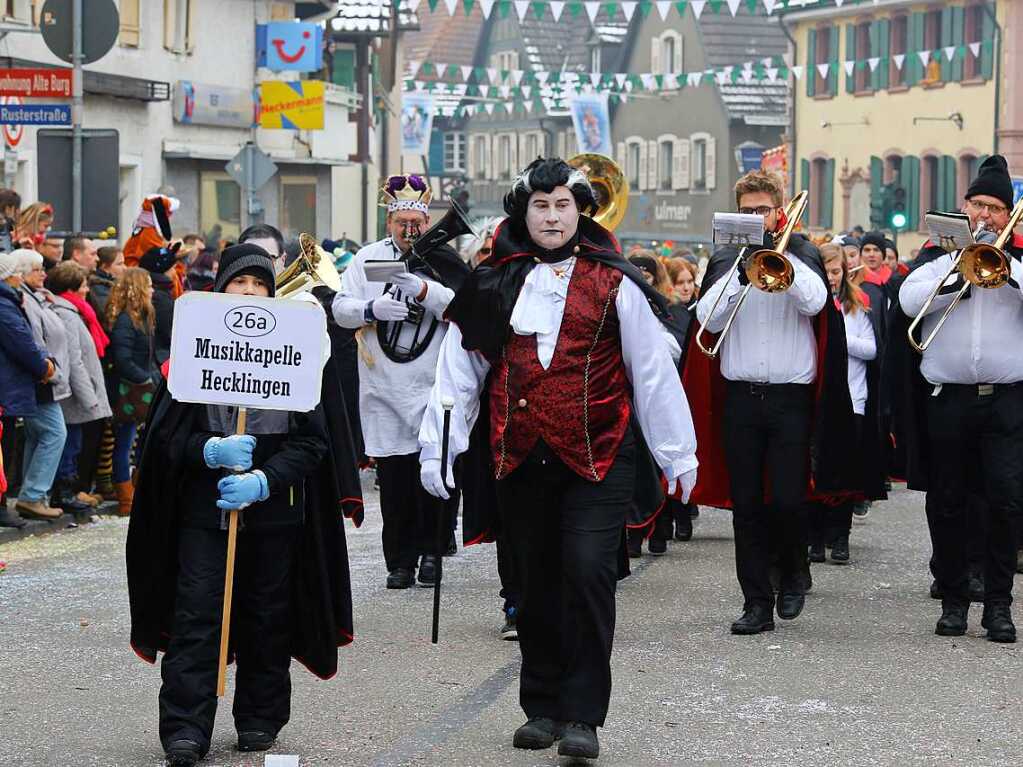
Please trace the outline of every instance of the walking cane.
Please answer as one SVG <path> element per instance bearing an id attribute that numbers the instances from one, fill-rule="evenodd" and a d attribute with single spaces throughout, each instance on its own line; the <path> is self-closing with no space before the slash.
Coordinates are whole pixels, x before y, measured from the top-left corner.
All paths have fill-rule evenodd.
<path id="1" fill-rule="evenodd" d="M 443 555 L 447 547 L 447 543 L 450 532 L 450 526 L 448 522 L 446 504 L 442 501 L 437 517 L 436 541 L 435 542 L 436 562 L 432 624 L 432 644 L 438 644 L 439 628 L 441 585 L 443 568 Z M 444 411 L 441 453 L 441 475 L 443 486 L 451 492 L 455 489 L 447 487 L 447 471 L 450 433 L 451 413 L 454 406 L 454 399 L 445 396 L 442 400 L 442 406 Z"/>
<path id="2" fill-rule="evenodd" d="M 233 585 L 239 509 L 231 509 L 229 513 L 228 536 L 222 622 L 217 684 L 217 697 L 223 697 L 225 693 L 228 649 L 233 590 Z M 239 407 L 238 412 L 236 435 L 243 435 L 246 429 L 247 411 L 245 407 Z"/>

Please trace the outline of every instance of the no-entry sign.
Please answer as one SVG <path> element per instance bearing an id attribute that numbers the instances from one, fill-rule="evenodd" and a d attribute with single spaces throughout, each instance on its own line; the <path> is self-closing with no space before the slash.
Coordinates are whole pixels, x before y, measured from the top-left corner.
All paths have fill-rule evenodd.
<path id="1" fill-rule="evenodd" d="M 0 69 L 0 96 L 13 96 L 43 98 L 72 98 L 72 70 L 53 68 L 12 68 L 10 69 Z"/>

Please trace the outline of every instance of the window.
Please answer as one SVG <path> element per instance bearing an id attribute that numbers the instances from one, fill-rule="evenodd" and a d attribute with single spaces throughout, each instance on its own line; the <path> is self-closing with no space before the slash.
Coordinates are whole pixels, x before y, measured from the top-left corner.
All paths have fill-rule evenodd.
<path id="1" fill-rule="evenodd" d="M 207 233 L 213 231 L 215 226 L 220 228 L 222 238 L 235 240 L 241 232 L 241 187 L 224 172 L 200 171 L 200 232 Z"/>
<path id="2" fill-rule="evenodd" d="M 524 145 L 524 155 L 522 164 L 525 165 L 530 163 L 536 158 L 542 154 L 539 143 L 539 138 L 537 134 L 532 133 L 525 136 Z"/>
<path id="3" fill-rule="evenodd" d="M 630 189 L 637 190 L 640 188 L 640 143 L 629 143 L 627 151 L 627 168 L 626 172 L 628 177 Z"/>
<path id="4" fill-rule="evenodd" d="M 176 53 L 191 53 L 194 49 L 195 37 L 194 30 L 195 24 L 193 0 L 164 0 L 164 48 Z"/>
<path id="5" fill-rule="evenodd" d="M 684 47 L 682 35 L 674 30 L 667 30 L 659 36 L 651 39 L 651 73 L 656 74 L 674 74 L 682 71 L 684 63 Z"/>
<path id="6" fill-rule="evenodd" d="M 983 6 L 979 3 L 965 7 L 964 30 L 966 44 L 981 42 L 983 38 L 984 25 L 986 13 Z M 964 58 L 963 79 L 977 79 L 982 77 L 981 65 L 979 56 L 974 56 L 968 48 Z"/>
<path id="7" fill-rule="evenodd" d="M 124 47 L 139 47 L 139 10 L 140 0 L 120 0 L 119 15 L 119 44 Z"/>
<path id="8" fill-rule="evenodd" d="M 894 183 L 898 181 L 901 175 L 902 169 L 902 157 L 898 155 L 889 155 L 885 160 L 885 183 Z"/>
<path id="9" fill-rule="evenodd" d="M 814 55 L 814 70 L 811 74 L 815 81 L 816 94 L 825 95 L 831 93 L 831 80 L 837 76 L 836 72 L 831 71 L 836 63 L 831 60 L 837 57 L 837 51 L 832 50 L 833 27 L 818 29 L 816 35 L 816 45 Z M 822 76 L 818 65 L 829 65 L 828 76 Z"/>
<path id="10" fill-rule="evenodd" d="M 944 207 L 941 197 L 941 179 L 939 158 L 935 156 L 922 157 L 922 177 L 923 211 L 940 210 Z"/>
<path id="11" fill-rule="evenodd" d="M 3 0 L 3 13 L 4 19 L 22 22 L 26 24 L 32 22 L 33 10 L 31 0 Z"/>
<path id="12" fill-rule="evenodd" d="M 464 172 L 466 168 L 466 147 L 465 134 L 458 132 L 449 132 L 444 134 L 444 145 L 443 166 L 445 172 Z"/>
<path id="13" fill-rule="evenodd" d="M 904 15 L 892 17 L 890 29 L 890 51 L 893 56 L 901 55 L 905 57 L 908 53 L 909 43 L 909 32 L 908 17 Z M 903 65 L 899 67 L 893 64 L 890 69 L 890 86 L 894 87 L 907 85 L 907 70 L 910 62 L 903 60 Z"/>
<path id="14" fill-rule="evenodd" d="M 675 44 L 677 42 L 672 38 L 668 37 L 662 41 L 662 71 L 666 74 L 674 73 Z"/>
<path id="15" fill-rule="evenodd" d="M 921 84 L 925 86 L 941 82 L 941 75 L 940 48 L 942 40 L 942 14 L 940 10 L 927 12 L 924 17 L 924 45 L 923 50 L 931 52 Z"/>
<path id="16" fill-rule="evenodd" d="M 590 72 L 601 72 L 601 48 L 599 44 L 592 46 L 590 53 Z"/>
<path id="17" fill-rule="evenodd" d="M 659 142 L 658 155 L 658 184 L 657 188 L 661 191 L 671 191 L 673 187 L 674 137 Z"/>
<path id="18" fill-rule="evenodd" d="M 707 143 L 706 139 L 697 139 L 692 141 L 692 161 L 691 168 L 692 178 L 691 187 L 695 190 L 705 190 L 707 187 Z"/>
<path id="19" fill-rule="evenodd" d="M 511 177 L 511 137 L 505 134 L 498 137 L 497 168 L 500 180 L 509 180 Z"/>
<path id="20" fill-rule="evenodd" d="M 472 158 L 474 171 L 473 175 L 475 179 L 480 180 L 486 179 L 488 162 L 487 153 L 487 137 L 484 135 L 478 135 L 473 137 Z"/>
<path id="21" fill-rule="evenodd" d="M 513 50 L 502 51 L 492 54 L 490 58 L 490 66 L 495 69 L 508 71 L 512 70 L 519 69 L 519 63 L 518 52 Z"/>
<path id="22" fill-rule="evenodd" d="M 854 71 L 855 92 L 862 92 L 870 90 L 870 70 L 865 61 L 872 55 L 870 42 L 871 38 L 871 22 L 863 22 L 855 26 L 855 52 L 851 57 L 848 51 L 846 56 L 855 60 Z"/>
<path id="23" fill-rule="evenodd" d="M 295 237 L 302 232 L 313 233 L 317 231 L 316 222 L 316 193 L 317 185 L 315 176 L 281 176 L 281 228 L 286 237 Z"/>

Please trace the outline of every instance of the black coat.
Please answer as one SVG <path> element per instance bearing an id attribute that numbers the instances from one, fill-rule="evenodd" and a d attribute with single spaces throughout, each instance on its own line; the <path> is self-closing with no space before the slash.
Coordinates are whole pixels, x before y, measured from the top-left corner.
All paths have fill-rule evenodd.
<path id="1" fill-rule="evenodd" d="M 106 313 L 106 308 L 112 288 L 116 280 L 113 276 L 97 268 L 97 270 L 89 276 L 89 291 L 87 299 L 94 309 L 98 317 L 105 327 L 106 323 L 105 317 Z"/>
<path id="2" fill-rule="evenodd" d="M 155 313 L 154 344 L 154 352 L 156 363 L 160 365 L 169 358 L 170 352 L 174 306 L 173 289 L 173 281 L 166 274 L 155 273 L 151 274 L 154 290 L 152 301 Z"/>
<path id="3" fill-rule="evenodd" d="M 108 351 L 116 380 L 136 384 L 151 381 L 155 383 L 159 381 L 159 371 L 154 359 L 153 334 L 136 327 L 127 312 L 123 312 L 117 317 L 110 335 L 110 344 Z"/>

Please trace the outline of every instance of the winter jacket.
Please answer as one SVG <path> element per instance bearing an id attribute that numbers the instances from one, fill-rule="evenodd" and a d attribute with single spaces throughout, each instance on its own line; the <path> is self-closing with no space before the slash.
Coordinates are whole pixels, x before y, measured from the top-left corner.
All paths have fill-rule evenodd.
<path id="1" fill-rule="evenodd" d="M 112 339 L 105 356 L 110 357 L 113 368 L 113 375 L 109 378 L 114 390 L 122 380 L 128 383 L 135 384 L 151 381 L 155 384 L 160 381 L 160 374 L 154 358 L 153 339 L 152 333 L 136 328 L 127 312 L 123 312 L 117 317 L 110 335 Z M 111 397 L 112 403 L 116 399 Z"/>
<path id="2" fill-rule="evenodd" d="M 170 350 L 174 300 L 173 295 L 174 283 L 166 274 L 152 273 L 151 277 L 154 289 L 152 300 L 155 312 L 154 350 L 157 363 L 161 364 L 170 357 Z"/>
<path id="3" fill-rule="evenodd" d="M 67 335 L 64 324 L 56 312 L 53 301 L 55 297 L 46 289 L 35 291 L 23 285 L 22 292 L 25 297 L 23 305 L 37 345 L 44 349 L 48 357 L 54 361 L 56 368 L 55 375 L 48 384 L 38 384 L 36 398 L 39 403 L 58 402 L 71 396 L 70 371 L 70 359 Z"/>
<path id="4" fill-rule="evenodd" d="M 35 342 L 28 319 L 22 307 L 23 298 L 21 293 L 0 280 L 0 406 L 5 416 L 30 416 L 35 414 L 37 407 L 35 392 L 37 382 L 43 378 L 47 371 L 47 355 Z"/>
<path id="5" fill-rule="evenodd" d="M 70 374 L 71 396 L 61 401 L 65 422 L 70 425 L 86 423 L 111 416 L 101 362 L 94 342 L 85 323 L 76 308 L 64 298 L 55 297 L 54 308 L 67 330 L 70 361 Z"/>
<path id="6" fill-rule="evenodd" d="M 112 288 L 116 280 L 113 276 L 98 268 L 94 273 L 90 274 L 89 279 L 90 290 L 87 299 L 94 309 L 105 329 L 109 331 L 106 325 L 105 312 Z"/>

